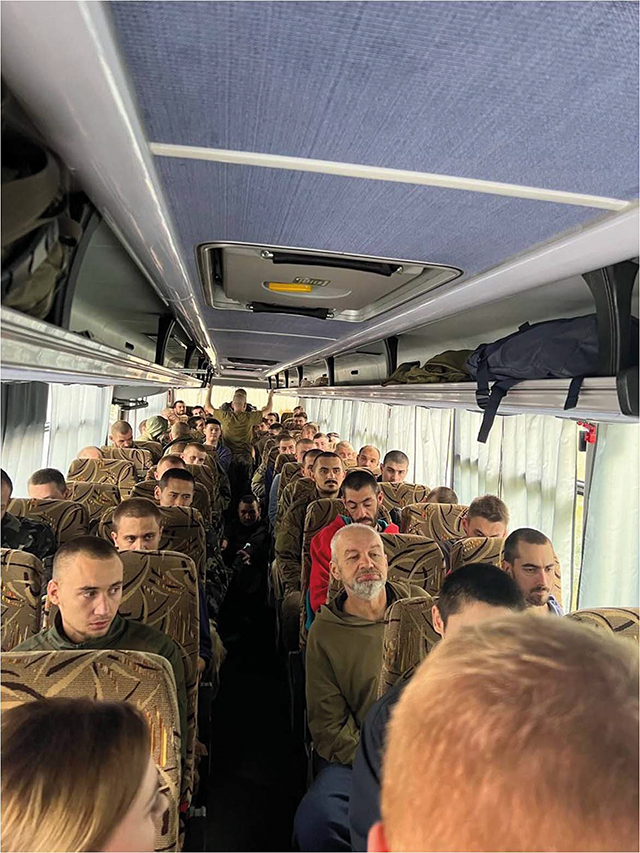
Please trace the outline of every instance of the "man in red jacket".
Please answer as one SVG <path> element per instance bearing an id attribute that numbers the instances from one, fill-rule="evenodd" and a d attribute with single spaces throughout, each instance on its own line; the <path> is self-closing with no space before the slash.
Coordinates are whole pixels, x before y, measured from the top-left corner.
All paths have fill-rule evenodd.
<path id="1" fill-rule="evenodd" d="M 309 591 L 311 608 L 314 614 L 319 610 L 320 606 L 326 603 L 330 574 L 329 565 L 331 557 L 331 541 L 338 530 L 351 523 L 359 523 L 372 527 L 380 533 L 399 533 L 398 525 L 387 523 L 381 515 L 383 496 L 379 485 L 371 471 L 355 470 L 347 474 L 343 482 L 342 489 L 343 500 L 347 512 L 347 516 L 337 516 L 334 521 L 314 536 L 310 544 L 311 562 L 310 586 Z"/>

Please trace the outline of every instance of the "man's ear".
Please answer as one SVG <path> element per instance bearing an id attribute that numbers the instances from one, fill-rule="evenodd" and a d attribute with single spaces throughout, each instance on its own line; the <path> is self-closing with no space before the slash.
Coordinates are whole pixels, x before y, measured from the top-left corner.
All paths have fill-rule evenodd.
<path id="1" fill-rule="evenodd" d="M 382 505 L 383 501 L 383 494 L 382 490 L 380 490 L 377 495 L 377 501 L 379 505 Z"/>
<path id="2" fill-rule="evenodd" d="M 341 580 L 341 574 L 338 565 L 331 559 L 329 566 L 330 570 L 330 575 L 334 578 L 339 581 Z"/>
<path id="3" fill-rule="evenodd" d="M 64 491 L 63 495 L 63 499 L 68 500 L 72 499 L 71 498 L 72 493 L 70 488 L 68 486 Z"/>
<path id="4" fill-rule="evenodd" d="M 117 549 L 117 533 L 114 529 L 110 532 L 110 536 L 113 542 Z"/>
<path id="5" fill-rule="evenodd" d="M 367 849 L 368 853 L 387 853 L 389 849 L 385 835 L 383 823 L 379 820 L 369 830 L 367 842 Z"/>
<path id="6" fill-rule="evenodd" d="M 502 570 L 506 572 L 511 578 L 516 579 L 514 574 L 512 565 L 506 561 L 502 559 L 501 564 Z"/>
<path id="7" fill-rule="evenodd" d="M 155 486 L 154 491 L 154 499 L 159 502 L 161 494 L 161 490 L 159 486 Z"/>
<path id="8" fill-rule="evenodd" d="M 465 533 L 466 537 L 469 537 L 469 526 L 468 519 L 467 517 L 463 517 L 461 521 L 461 525 Z"/>
<path id="9" fill-rule="evenodd" d="M 444 637 L 445 629 L 443 621 L 438 607 L 434 604 L 431 611 L 432 617 L 432 621 L 434 629 L 441 637 Z"/>
<path id="10" fill-rule="evenodd" d="M 52 603 L 57 606 L 59 605 L 58 586 L 58 582 L 52 579 L 48 582 L 47 587 L 47 594 L 48 600 Z"/>

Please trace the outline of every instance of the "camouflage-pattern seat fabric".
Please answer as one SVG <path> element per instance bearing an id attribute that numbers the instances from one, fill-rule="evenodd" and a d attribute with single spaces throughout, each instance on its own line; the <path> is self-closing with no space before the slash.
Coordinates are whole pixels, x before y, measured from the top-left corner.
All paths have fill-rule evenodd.
<path id="1" fill-rule="evenodd" d="M 201 514 L 195 508 L 176 507 L 160 508 L 163 516 L 163 529 L 160 544 L 160 550 L 175 551 L 191 558 L 196 566 L 200 582 L 205 583 L 205 558 L 206 552 L 204 522 Z M 103 538 L 112 541 L 111 534 L 113 527 L 113 508 L 105 512 L 98 527 L 98 535 Z"/>
<path id="2" fill-rule="evenodd" d="M 291 481 L 284 491 L 279 500 L 276 519 L 276 529 L 278 529 L 281 521 L 286 515 L 293 504 L 300 500 L 309 498 L 315 489 L 315 484 L 311 479 L 300 477 Z"/>
<path id="3" fill-rule="evenodd" d="M 206 524 L 211 524 L 211 508 L 209 494 L 201 482 L 196 482 L 194 492 L 192 506 L 200 512 Z M 154 480 L 146 480 L 136 484 L 131 493 L 131 497 L 143 497 L 156 502 L 155 497 L 155 490 L 158 481 Z"/>
<path id="4" fill-rule="evenodd" d="M 9 512 L 19 517 L 25 517 L 46 523 L 53 531 L 59 547 L 74 538 L 89 533 L 89 515 L 87 507 L 82 503 L 69 500 L 22 498 L 12 499 L 9 505 Z"/>
<path id="5" fill-rule="evenodd" d="M 608 607 L 610 608 L 586 609 L 572 612 L 565 617 L 589 625 L 596 629 L 609 631 L 619 636 L 638 642 L 640 637 L 640 622 L 639 609 L 635 607 Z"/>
<path id="6" fill-rule="evenodd" d="M 0 686 L 2 712 L 22 703 L 43 698 L 60 697 L 71 698 L 88 697 L 106 701 L 128 701 L 137 707 L 147 719 L 151 732 L 152 755 L 159 769 L 163 784 L 168 787 L 168 813 L 156 834 L 155 851 L 173 851 L 178 849 L 179 821 L 178 817 L 181 783 L 181 766 L 178 707 L 173 673 L 169 662 L 156 654 L 128 651 L 100 650 L 96 651 L 60 651 L 6 652 L 1 655 L 2 668 Z"/>
<path id="7" fill-rule="evenodd" d="M 136 439 L 135 446 L 141 449 L 148 451 L 151 455 L 154 466 L 161 459 L 163 452 L 163 445 L 159 442 L 148 440 Z"/>
<path id="8" fill-rule="evenodd" d="M 278 446 L 274 438 L 269 438 L 265 443 L 262 452 L 261 463 L 266 463 L 272 450 Z"/>
<path id="9" fill-rule="evenodd" d="M 290 483 L 302 477 L 302 467 L 300 463 L 296 462 L 288 462 L 283 465 L 281 472 L 281 477 L 279 482 L 278 497 L 278 501 L 279 501 L 286 486 Z"/>
<path id="10" fill-rule="evenodd" d="M 104 458 L 124 460 L 130 462 L 134 467 L 137 480 L 142 480 L 146 475 L 146 471 L 153 466 L 153 457 L 149 451 L 138 447 L 128 448 L 121 448 L 109 446 L 104 446 L 101 448 Z"/>
<path id="11" fill-rule="evenodd" d="M 418 504 L 424 501 L 430 490 L 428 487 L 420 484 L 404 483 L 380 483 L 383 498 L 382 502 L 385 509 L 389 512 L 394 509 L 400 509 L 411 504 Z"/>
<path id="12" fill-rule="evenodd" d="M 93 482 L 109 484 L 117 487 L 123 499 L 128 497 L 136 481 L 135 469 L 133 465 L 125 460 L 111 459 L 104 459 L 100 460 L 88 459 L 79 460 L 77 459 L 72 462 L 68 472 L 67 479 L 73 481 Z"/>
<path id="13" fill-rule="evenodd" d="M 426 503 L 419 503 L 406 506 L 402 509 L 402 522 L 401 529 L 403 533 L 415 533 L 438 541 L 442 541 L 460 538 L 465 535 L 461 523 L 462 518 L 466 513 L 468 507 L 461 505 Z"/>
<path id="14" fill-rule="evenodd" d="M 120 492 L 116 486 L 104 483 L 69 481 L 67 485 L 71 493 L 71 500 L 86 506 L 89 516 L 90 529 L 93 524 L 98 522 L 107 508 L 116 506 L 121 502 Z"/>
<path id="15" fill-rule="evenodd" d="M 276 457 L 274 465 L 274 475 L 280 474 L 285 464 L 290 464 L 296 462 L 295 454 L 286 454 L 279 453 Z"/>
<path id="16" fill-rule="evenodd" d="M 0 553 L 1 603 L 0 615 L 1 621 L 1 651 L 9 651 L 28 638 L 38 633 L 41 625 L 42 595 L 44 591 L 44 569 L 40 560 L 35 556 L 27 552 L 3 548 Z"/>
<path id="17" fill-rule="evenodd" d="M 385 625 L 382 662 L 378 693 L 379 698 L 400 679 L 410 677 L 431 649 L 441 639 L 433 627 L 431 612 L 435 599 L 430 597 L 404 598 L 393 603 L 389 608 L 385 616 Z"/>
<path id="18" fill-rule="evenodd" d="M 449 561 L 451 571 L 473 563 L 482 562 L 501 567 L 503 546 L 505 539 L 496 537 L 492 538 L 476 537 L 470 537 L 457 540 L 452 546 Z"/>

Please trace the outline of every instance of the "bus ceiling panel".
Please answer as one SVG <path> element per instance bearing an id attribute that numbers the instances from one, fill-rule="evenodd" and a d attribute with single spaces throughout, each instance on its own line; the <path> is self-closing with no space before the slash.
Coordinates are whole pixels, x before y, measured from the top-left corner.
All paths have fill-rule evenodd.
<path id="1" fill-rule="evenodd" d="M 220 331 L 216 333 L 216 339 L 220 361 L 224 363 L 228 358 L 252 358 L 269 360 L 276 364 L 285 360 L 303 355 L 312 346 L 321 346 L 326 343 L 326 339 L 318 339 L 311 336 L 289 335 L 286 330 L 282 334 L 270 333 L 226 332 Z M 292 318 L 282 318 L 290 324 Z"/>
<path id="2" fill-rule="evenodd" d="M 576 420 L 587 420 L 597 422 L 638 422 L 637 418 L 623 415 L 620 409 L 615 378 L 602 377 L 584 379 L 577 406 L 569 411 L 563 410 L 571 380 L 547 380 L 525 381 L 510 389 L 500 405 L 499 414 L 544 414 Z M 458 409 L 480 412 L 475 399 L 475 382 L 436 385 L 372 386 L 346 387 L 306 387 L 298 389 L 301 397 L 315 399 L 356 400 L 394 405 L 416 405 L 431 408 Z"/>
<path id="3" fill-rule="evenodd" d="M 30 3 L 8 0 L 3 5 L 2 71 L 8 86 L 25 107 L 49 144 L 61 156 L 124 246 L 213 363 L 217 360 L 213 343 L 203 320 L 201 292 L 188 272 L 147 143 L 105 4 L 96 2 Z"/>
<path id="4" fill-rule="evenodd" d="M 117 2 L 109 4 L 151 141 L 386 166 L 625 198 L 638 195 L 638 7 L 636 3 L 370 2 L 172 2 Z M 307 196 L 310 213 L 317 199 Z"/>
<path id="5" fill-rule="evenodd" d="M 165 387 L 200 387 L 200 381 L 180 371 L 163 367 L 133 355 L 127 355 L 118 350 L 69 331 L 64 330 L 10 309 L 1 308 L 1 363 L 3 380 L 10 381 L 26 380 L 59 383 L 110 385 L 121 383 L 145 386 L 154 385 L 161 389 Z"/>

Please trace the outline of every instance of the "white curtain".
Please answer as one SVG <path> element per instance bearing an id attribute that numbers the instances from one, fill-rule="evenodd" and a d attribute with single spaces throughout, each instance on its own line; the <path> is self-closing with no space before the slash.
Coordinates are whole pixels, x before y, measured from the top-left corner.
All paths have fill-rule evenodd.
<path id="1" fill-rule="evenodd" d="M 487 494 L 499 495 L 500 479 L 502 431 L 502 417 L 496 418 L 486 444 L 478 443 L 477 436 L 482 419 L 482 414 L 463 410 L 455 410 L 453 485 L 461 504 L 467 504 L 477 496 Z"/>
<path id="2" fill-rule="evenodd" d="M 32 473 L 43 466 L 43 453 L 45 438 L 45 427 L 47 408 L 48 388 L 46 384 L 33 382 L 2 384 L 2 467 L 13 482 L 13 497 L 27 497 L 27 481 Z"/>
<path id="3" fill-rule="evenodd" d="M 405 453 L 409 458 L 409 465 L 407 477 L 407 482 L 416 482 L 416 406 L 393 406 L 389 410 L 387 446 L 383 449 L 383 454 L 392 450 L 399 450 Z"/>
<path id="4" fill-rule="evenodd" d="M 415 460 L 415 481 L 433 488 L 440 486 L 450 486 L 453 474 L 452 469 L 453 409 L 429 409 L 422 407 L 417 407 L 416 411 L 415 448 L 413 453 Z"/>
<path id="5" fill-rule="evenodd" d="M 388 426 L 389 418 L 389 407 L 383 404 L 354 401 L 352 412 L 352 424 L 350 441 L 357 452 L 362 446 L 370 444 L 378 448 L 384 457 L 387 447 Z"/>
<path id="6" fill-rule="evenodd" d="M 633 424 L 599 424 L 598 429 L 584 538 L 583 558 L 578 597 L 579 608 L 615 606 L 639 606 L 639 504 L 640 426 Z"/>
<path id="7" fill-rule="evenodd" d="M 50 385 L 49 422 L 49 443 L 45 467 L 57 468 L 65 475 L 78 450 L 88 445 L 100 446 L 106 443 L 108 437 L 110 406 L 113 393 L 113 387 L 105 387 L 74 385 L 57 385 Z"/>

